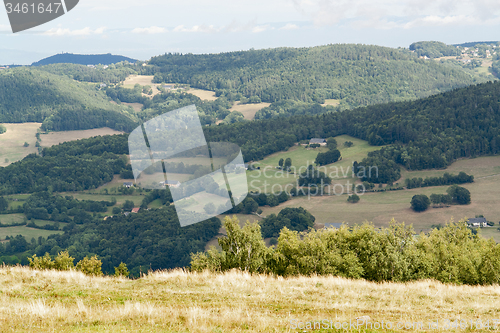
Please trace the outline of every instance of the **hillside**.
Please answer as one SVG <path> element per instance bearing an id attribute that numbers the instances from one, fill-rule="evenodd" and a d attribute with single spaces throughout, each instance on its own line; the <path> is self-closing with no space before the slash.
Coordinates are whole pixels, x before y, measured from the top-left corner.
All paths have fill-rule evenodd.
<path id="1" fill-rule="evenodd" d="M 14 332 L 55 331 L 60 332 L 91 331 L 121 332 L 125 331 L 164 332 L 270 332 L 297 331 L 312 330 L 316 321 L 316 331 L 336 332 L 341 330 L 340 325 L 345 321 L 344 327 L 349 327 L 349 322 L 355 325 L 352 329 L 360 332 L 393 331 L 407 327 L 404 331 L 428 331 L 430 322 L 434 322 L 432 332 L 448 332 L 458 324 L 473 331 L 480 331 L 487 322 L 491 329 L 498 329 L 498 321 L 493 325 L 500 302 L 498 285 L 479 287 L 446 285 L 430 280 L 406 283 L 377 283 L 327 276 L 278 278 L 266 275 L 252 275 L 234 270 L 223 274 L 205 273 L 191 273 L 180 270 L 151 272 L 137 280 L 109 277 L 90 277 L 77 272 L 38 271 L 23 267 L 2 267 L 0 271 L 0 283 L 2 287 L 0 299 L 4 305 L 0 310 L 0 323 Z M 338 329 L 327 330 L 325 325 L 337 325 Z M 373 329 L 379 325 L 384 322 L 384 329 Z M 392 330 L 387 327 L 389 323 L 393 326 Z"/>
<path id="2" fill-rule="evenodd" d="M 420 98 L 459 87 L 486 81 L 485 77 L 475 74 L 468 69 L 419 59 L 417 55 L 406 49 L 396 49 L 369 45 L 337 44 L 307 48 L 283 48 L 200 55 L 186 54 L 170 54 L 154 57 L 149 61 L 149 66 L 144 69 L 145 74 L 155 75 L 155 82 L 172 82 L 189 84 L 193 87 L 216 91 L 218 95 L 224 95 L 233 100 L 248 98 L 250 102 L 273 102 L 290 99 L 299 101 L 324 103 L 326 99 L 340 100 L 340 108 L 349 108 L 358 106 Z"/>
<path id="3" fill-rule="evenodd" d="M 100 64 L 104 65 L 108 65 L 125 61 L 132 63 L 134 63 L 138 60 L 119 55 L 106 54 L 102 54 L 86 55 L 82 54 L 62 53 L 45 58 L 31 64 L 31 66 L 41 66 L 45 65 L 63 63 L 67 63 L 85 65 L 96 65 Z"/>
<path id="4" fill-rule="evenodd" d="M 35 122 L 43 122 L 42 128 L 49 130 L 70 130 L 95 128 L 107 126 L 117 130 L 131 130 L 135 127 L 134 117 L 128 114 L 125 108 L 112 104 L 103 92 L 99 90 L 97 86 L 84 83 L 79 83 L 67 77 L 56 75 L 38 69 L 25 67 L 0 71 L 0 122 L 12 123 Z"/>

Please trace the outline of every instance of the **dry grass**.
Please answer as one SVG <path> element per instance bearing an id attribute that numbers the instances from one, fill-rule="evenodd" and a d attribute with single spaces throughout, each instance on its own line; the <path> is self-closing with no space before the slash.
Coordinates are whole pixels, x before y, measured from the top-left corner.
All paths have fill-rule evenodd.
<path id="1" fill-rule="evenodd" d="M 41 147 L 49 147 L 60 144 L 60 143 L 89 138 L 97 136 L 113 135 L 118 134 L 124 133 L 110 128 L 106 127 L 102 128 L 86 130 L 65 131 L 59 132 L 51 132 L 47 134 L 41 134 Z"/>
<path id="2" fill-rule="evenodd" d="M 237 103 L 230 109 L 231 113 L 233 111 L 238 111 L 242 113 L 245 119 L 249 120 L 253 120 L 257 111 L 261 110 L 262 108 L 267 107 L 271 104 L 270 103 L 266 103 L 246 104 L 241 104 Z"/>
<path id="3" fill-rule="evenodd" d="M 19 267 L 5 267 L 0 269 L 1 294 L 0 321 L 3 332 L 66 332 L 81 331 L 132 332 L 294 332 L 291 321 L 319 321 L 325 319 L 341 322 L 367 316 L 370 322 L 422 322 L 426 324 L 433 320 L 457 319 L 491 321 L 498 318 L 500 305 L 500 286 L 477 287 L 446 285 L 428 280 L 409 283 L 377 283 L 326 276 L 283 278 L 261 275 L 254 275 L 233 271 L 222 274 L 205 273 L 190 273 L 180 270 L 151 273 L 137 280 L 107 277 L 89 277 L 77 272 L 38 271 Z"/>
<path id="4" fill-rule="evenodd" d="M 42 123 L 33 123 L 13 124 L 3 123 L 2 125 L 8 130 L 4 133 L 0 135 L 0 166 L 6 166 L 14 162 L 22 159 L 29 154 L 38 152 L 35 146 L 36 142 L 36 134 Z M 25 142 L 29 142 L 29 147 L 23 147 Z M 8 162 L 5 162 L 7 158 Z"/>
<path id="5" fill-rule="evenodd" d="M 198 97 L 203 100 L 214 101 L 217 99 L 217 98 L 214 91 L 204 90 L 193 88 L 189 88 L 187 91 L 187 93 L 189 93 Z"/>

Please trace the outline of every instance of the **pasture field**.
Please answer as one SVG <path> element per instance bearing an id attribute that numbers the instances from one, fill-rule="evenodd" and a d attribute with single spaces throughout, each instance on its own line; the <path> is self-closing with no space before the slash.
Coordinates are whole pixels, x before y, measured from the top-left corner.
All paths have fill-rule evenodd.
<path id="1" fill-rule="evenodd" d="M 203 100 L 214 101 L 217 99 L 217 98 L 214 91 L 205 90 L 193 88 L 189 88 L 186 92 L 196 96 Z"/>
<path id="2" fill-rule="evenodd" d="M 486 286 L 455 285 L 426 280 L 403 283 L 380 283 L 329 276 L 286 277 L 252 274 L 235 270 L 223 273 L 195 272 L 180 270 L 150 272 L 135 280 L 113 277 L 91 277 L 75 271 L 40 271 L 24 267 L 0 267 L 0 282 L 2 286 L 0 315 L 2 326 L 13 332 L 197 332 L 337 332 L 345 330 L 327 329 L 321 325 L 325 319 L 331 326 L 354 323 L 354 329 L 344 331 L 369 332 L 489 332 L 498 330 L 498 310 L 500 306 L 500 294 L 498 285 Z M 463 330 L 443 327 L 446 320 L 468 323 L 489 323 L 490 329 L 475 327 Z M 391 324 L 392 329 L 369 329 L 382 323 Z M 429 324 L 437 321 L 440 328 L 429 329 Z M 314 329 L 304 330 L 308 322 Z"/>
<path id="3" fill-rule="evenodd" d="M 130 103 L 122 102 L 122 104 L 127 105 L 133 108 L 133 110 L 137 113 L 141 111 L 142 111 L 143 105 L 144 104 L 138 103 Z"/>
<path id="4" fill-rule="evenodd" d="M 265 107 L 267 107 L 272 103 L 266 103 L 262 102 L 264 103 L 248 104 L 243 104 L 235 103 L 231 109 L 230 108 L 231 113 L 233 111 L 238 111 L 242 113 L 245 119 L 249 120 L 253 120 L 257 111 L 258 111 Z"/>
<path id="5" fill-rule="evenodd" d="M 0 134 L 0 167 L 4 167 L 14 162 L 21 160 L 26 156 L 30 154 L 35 153 L 38 151 L 36 147 L 36 134 L 42 123 L 29 123 L 17 124 L 1 123 L 7 129 L 6 133 Z M 26 141 L 30 145 L 27 147 L 23 146 Z"/>
<path id="6" fill-rule="evenodd" d="M 51 132 L 44 134 L 40 134 L 41 140 L 41 147 L 50 147 L 65 142 L 73 141 L 77 140 L 90 138 L 98 136 L 112 135 L 119 134 L 123 134 L 124 132 L 119 131 L 106 127 L 102 128 L 85 130 L 65 131 L 57 132 Z"/>
<path id="7" fill-rule="evenodd" d="M 279 192 L 286 186 L 288 190 L 297 183 L 298 176 L 308 165 L 313 164 L 318 153 L 328 151 L 327 147 L 321 147 L 313 149 L 307 149 L 303 146 L 293 146 L 287 151 L 279 152 L 271 155 L 260 161 L 253 163 L 261 168 L 260 170 L 247 171 L 248 182 L 249 190 L 266 193 Z M 345 187 L 345 191 L 355 180 L 352 176 L 352 165 L 354 161 L 361 161 L 370 152 L 380 149 L 380 147 L 370 146 L 366 141 L 354 138 L 346 135 L 336 137 L 338 148 L 341 153 L 342 159 L 332 164 L 320 167 L 319 170 L 326 173 L 332 180 L 332 187 L 339 183 L 338 187 Z M 296 174 L 289 173 L 276 169 L 280 158 L 291 158 L 292 162 L 292 171 L 296 170 Z M 343 146 L 346 141 L 352 141 L 354 146 L 348 147 Z"/>
<path id="8" fill-rule="evenodd" d="M 321 104 L 323 106 L 331 105 L 334 106 L 338 106 L 340 104 L 340 100 L 336 99 L 325 99 L 325 103 Z"/>
<path id="9" fill-rule="evenodd" d="M 21 223 L 24 221 L 24 214 L 0 214 L 0 223 L 2 223 L 4 225 L 9 225 Z"/>
<path id="10" fill-rule="evenodd" d="M 445 224 L 452 218 L 456 221 L 466 217 L 471 218 L 481 214 L 488 220 L 497 224 L 500 220 L 500 207 L 498 203 L 500 198 L 500 156 L 489 156 L 472 159 L 465 159 L 455 162 L 446 170 L 436 170 L 409 172 L 405 170 L 403 177 L 413 177 L 438 176 L 446 172 L 456 174 L 461 171 L 475 175 L 475 183 L 459 185 L 468 189 L 471 193 L 472 201 L 470 205 L 454 205 L 443 208 L 430 208 L 424 212 L 416 213 L 410 207 L 410 202 L 412 197 L 417 194 L 445 194 L 448 186 L 425 187 L 406 190 L 367 193 L 360 196 L 361 200 L 355 204 L 347 203 L 347 195 L 327 195 L 320 197 L 298 197 L 274 207 L 263 207 L 264 215 L 275 213 L 286 207 L 303 207 L 312 213 L 316 218 L 316 222 L 319 226 L 328 222 L 340 223 L 345 222 L 350 225 L 362 223 L 366 221 L 372 222 L 376 227 L 386 227 L 393 217 L 396 221 L 413 225 L 416 232 L 429 231 L 432 225 Z M 496 241 L 500 243 L 500 231 L 496 231 L 500 225 L 483 229 L 483 234 L 488 237 L 492 236 Z"/>
<path id="11" fill-rule="evenodd" d="M 0 228 L 0 240 L 4 240 L 8 236 L 12 237 L 14 236 L 21 235 L 25 237 L 28 242 L 33 238 L 37 239 L 39 236 L 46 237 L 53 234 L 61 234 L 64 232 L 60 230 L 59 231 L 47 230 L 31 228 L 24 226 L 16 226 L 14 227 L 6 227 Z M 43 223 L 46 224 L 48 223 Z"/>

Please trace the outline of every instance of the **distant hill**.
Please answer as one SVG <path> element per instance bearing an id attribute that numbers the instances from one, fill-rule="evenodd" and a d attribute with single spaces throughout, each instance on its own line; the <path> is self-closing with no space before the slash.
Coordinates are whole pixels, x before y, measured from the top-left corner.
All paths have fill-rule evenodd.
<path id="1" fill-rule="evenodd" d="M 39 66 L 53 64 L 64 63 L 68 63 L 84 65 L 98 65 L 96 64 L 108 65 L 124 61 L 134 63 L 138 60 L 119 55 L 105 54 L 88 55 L 67 53 L 59 54 L 45 58 L 37 62 L 32 63 L 32 66 Z"/>
<path id="2" fill-rule="evenodd" d="M 99 90 L 97 86 L 86 83 L 80 83 L 65 76 L 58 76 L 36 68 L 21 67 L 0 71 L 0 123 L 43 122 L 42 128 L 49 130 L 72 130 L 97 128 L 106 126 L 118 130 L 128 131 L 134 128 L 135 122 L 132 116 L 125 112 L 123 107 L 111 103 L 109 99 L 104 92 Z"/>
<path id="3" fill-rule="evenodd" d="M 253 98 L 254 103 L 260 101 L 273 103 L 282 100 L 325 103 L 325 99 L 339 99 L 341 108 L 349 108 L 388 102 L 417 99 L 456 88 L 487 81 L 486 77 L 460 67 L 422 59 L 415 52 L 402 48 L 397 49 L 370 45 L 336 44 L 331 45 L 306 48 L 282 48 L 233 52 L 216 54 L 167 54 L 151 58 L 148 67 L 144 69 L 145 74 L 154 75 L 156 83 L 167 82 L 175 82 L 189 84 L 193 87 L 216 91 L 217 95 L 225 96 L 229 99 Z"/>
<path id="4" fill-rule="evenodd" d="M 498 41 L 480 41 L 478 42 L 470 42 L 459 44 L 453 44 L 453 46 L 468 47 L 473 47 L 477 45 L 496 45 L 500 42 Z"/>

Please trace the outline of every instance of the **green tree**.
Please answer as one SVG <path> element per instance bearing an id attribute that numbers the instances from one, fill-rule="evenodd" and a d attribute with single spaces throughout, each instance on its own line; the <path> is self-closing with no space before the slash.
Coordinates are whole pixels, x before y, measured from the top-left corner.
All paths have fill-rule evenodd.
<path id="1" fill-rule="evenodd" d="M 121 262 L 118 267 L 115 267 L 115 271 L 114 275 L 118 277 L 122 276 L 124 277 L 128 277 L 130 274 L 125 263 Z"/>
<path id="2" fill-rule="evenodd" d="M 29 147 L 29 143 L 27 142 L 26 142 L 22 145 L 25 147 Z"/>
<path id="3" fill-rule="evenodd" d="M 463 187 L 461 187 L 457 185 L 454 185 L 447 189 L 447 193 L 452 197 L 453 202 L 454 202 L 461 205 L 466 205 L 471 203 L 471 196 L 469 190 Z"/>
<path id="4" fill-rule="evenodd" d="M 359 202 L 360 198 L 357 194 L 353 193 L 355 194 L 350 195 L 347 200 L 347 201 L 351 203 L 355 203 Z"/>
<path id="5" fill-rule="evenodd" d="M 279 163 L 278 163 L 280 167 L 283 167 L 284 163 L 284 159 L 282 158 L 280 158 Z"/>
<path id="6" fill-rule="evenodd" d="M 67 250 L 59 253 L 55 259 L 54 268 L 58 270 L 65 270 L 63 271 L 69 270 L 74 268 L 74 258 L 70 256 Z"/>
<path id="7" fill-rule="evenodd" d="M 430 202 L 429 198 L 425 195 L 414 195 L 412 198 L 411 202 L 411 206 L 414 211 L 419 212 L 424 211 L 429 207 L 430 203 Z"/>
<path id="8" fill-rule="evenodd" d="M 8 206 L 9 206 L 8 202 L 4 197 L 0 196 L 0 212 L 2 212 L 6 210 L 7 210 Z"/>
<path id="9" fill-rule="evenodd" d="M 207 203 L 204 207 L 205 212 L 208 214 L 212 214 L 214 213 L 216 209 L 215 205 L 211 202 Z"/>
<path id="10" fill-rule="evenodd" d="M 335 138 L 331 137 L 326 140 L 327 144 L 327 148 L 331 150 L 336 149 L 337 147 L 337 142 Z"/>
<path id="11" fill-rule="evenodd" d="M 87 256 L 77 263 L 76 268 L 78 270 L 82 272 L 87 275 L 99 276 L 103 276 L 102 269 L 102 261 L 98 259 L 96 255 L 93 256 L 89 258 Z"/>
<path id="12" fill-rule="evenodd" d="M 135 206 L 134 202 L 130 200 L 126 200 L 123 205 L 122 208 L 125 212 L 126 211 L 130 212 Z"/>
<path id="13" fill-rule="evenodd" d="M 225 271 L 230 269 L 237 268 L 250 272 L 266 272 L 266 261 L 270 251 L 266 246 L 262 238 L 260 227 L 258 223 L 249 223 L 248 221 L 242 229 L 239 225 L 239 221 L 236 217 L 232 218 L 226 216 L 223 223 L 227 233 L 227 237 L 222 237 L 217 240 L 222 250 L 219 251 L 212 247 L 206 252 L 199 252 L 191 255 L 191 269 L 198 271 L 208 269 L 216 271 Z"/>
<path id="14" fill-rule="evenodd" d="M 122 210 L 120 207 L 116 207 L 116 206 L 112 208 L 112 213 L 115 215 L 120 214 Z"/>
<path id="15" fill-rule="evenodd" d="M 287 170 L 288 171 L 292 165 L 292 161 L 291 158 L 286 158 L 284 165 L 285 170 Z"/>

